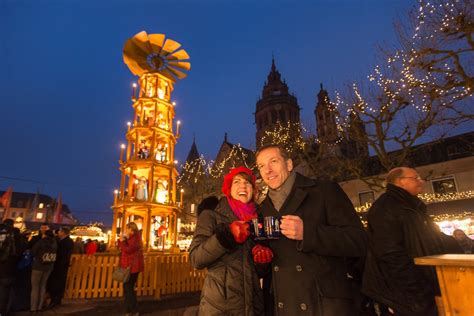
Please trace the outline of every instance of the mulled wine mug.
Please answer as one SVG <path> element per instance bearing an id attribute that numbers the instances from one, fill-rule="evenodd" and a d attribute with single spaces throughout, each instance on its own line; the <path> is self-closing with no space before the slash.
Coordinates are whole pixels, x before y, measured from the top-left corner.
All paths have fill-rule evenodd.
<path id="1" fill-rule="evenodd" d="M 249 227 L 251 235 L 254 240 L 258 240 L 279 239 L 280 237 L 280 227 L 281 217 L 269 216 L 263 217 L 263 223 L 261 218 L 255 218 L 249 221 Z"/>

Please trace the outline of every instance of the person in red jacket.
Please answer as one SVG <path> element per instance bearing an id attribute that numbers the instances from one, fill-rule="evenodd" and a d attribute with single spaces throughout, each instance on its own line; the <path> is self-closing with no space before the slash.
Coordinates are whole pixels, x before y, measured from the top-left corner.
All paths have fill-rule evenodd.
<path id="1" fill-rule="evenodd" d="M 97 251 L 97 246 L 96 242 L 91 240 L 92 239 L 88 239 L 85 247 L 85 251 L 86 255 L 92 255 L 96 253 Z"/>
<path id="2" fill-rule="evenodd" d="M 128 281 L 124 282 L 123 286 L 126 310 L 127 315 L 138 316 L 137 303 L 135 288 L 139 273 L 144 271 L 144 266 L 143 245 L 141 235 L 135 222 L 131 222 L 126 225 L 126 231 L 121 237 L 118 244 L 121 252 L 120 261 L 120 267 L 125 268 L 130 267 L 130 277 Z"/>

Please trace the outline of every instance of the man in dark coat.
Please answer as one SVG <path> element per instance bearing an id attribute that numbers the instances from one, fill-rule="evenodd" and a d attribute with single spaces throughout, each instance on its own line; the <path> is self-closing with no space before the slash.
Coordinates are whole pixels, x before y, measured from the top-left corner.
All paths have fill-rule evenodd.
<path id="1" fill-rule="evenodd" d="M 293 162 L 279 145 L 269 145 L 261 148 L 256 154 L 257 166 L 263 180 L 269 187 L 268 195 L 261 204 L 261 211 L 264 216 L 282 216 L 280 228 L 283 236 L 277 240 L 270 240 L 269 244 L 274 253 L 272 264 L 272 289 L 275 301 L 275 314 L 282 315 L 352 316 L 358 314 L 354 305 L 355 290 L 348 272 L 347 259 L 351 257 L 364 257 L 366 252 L 366 236 L 361 223 L 349 199 L 336 183 L 310 179 L 293 171 Z"/>
<path id="2" fill-rule="evenodd" d="M 62 299 L 64 295 L 66 285 L 67 277 L 70 261 L 74 246 L 74 243 L 70 237 L 69 238 L 70 231 L 68 227 L 61 227 L 58 232 L 58 244 L 57 255 L 53 270 L 50 275 L 48 281 L 48 285 L 47 289 L 50 295 L 51 299 L 49 306 L 51 308 L 61 304 Z"/>
<path id="3" fill-rule="evenodd" d="M 15 279 L 17 270 L 16 266 L 22 252 L 26 247 L 25 243 L 23 243 L 19 229 L 14 227 L 14 223 L 12 219 L 7 219 L 2 223 L 0 225 L 0 229 L 2 233 L 2 239 L 5 238 L 1 243 L 9 244 L 8 249 L 2 246 L 2 250 L 6 252 L 1 254 L 2 258 L 0 260 L 0 315 L 8 315 L 10 311 L 10 306 L 12 298 L 12 291 L 14 287 Z"/>
<path id="4" fill-rule="evenodd" d="M 446 253 L 461 253 L 459 247 L 452 243 L 451 237 L 443 234 L 427 214 L 426 205 L 416 196 L 422 192 L 424 182 L 415 169 L 400 167 L 390 171 L 387 176 L 387 190 L 375 202 L 368 213 L 369 250 L 366 262 L 362 289 L 365 294 L 392 309 L 396 315 L 425 316 L 438 315 L 434 298 L 439 293 L 439 289 L 434 268 L 415 265 L 413 259 L 417 257 Z"/>
<path id="5" fill-rule="evenodd" d="M 29 248 L 33 248 L 34 244 L 40 240 L 41 240 L 42 237 L 41 237 L 46 231 L 50 229 L 48 223 L 42 223 L 39 230 L 37 234 L 32 237 L 31 238 L 29 242 Z"/>

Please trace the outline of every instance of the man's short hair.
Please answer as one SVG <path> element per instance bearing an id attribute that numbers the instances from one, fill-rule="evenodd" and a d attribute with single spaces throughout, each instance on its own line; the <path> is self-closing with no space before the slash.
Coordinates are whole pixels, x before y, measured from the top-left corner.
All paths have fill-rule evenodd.
<path id="1" fill-rule="evenodd" d="M 281 155 L 284 159 L 285 161 L 291 158 L 287 151 L 282 145 L 274 143 L 270 143 L 272 144 L 267 144 L 262 146 L 256 151 L 255 156 L 256 157 L 264 150 L 270 148 L 278 148 Z"/>
<path id="2" fill-rule="evenodd" d="M 4 225 L 12 227 L 14 226 L 14 222 L 13 219 L 5 219 L 3 222 Z"/>
<path id="3" fill-rule="evenodd" d="M 60 232 L 61 230 L 65 235 L 69 235 L 70 233 L 70 229 L 68 227 L 64 226 L 60 228 Z"/>
<path id="4" fill-rule="evenodd" d="M 386 184 L 395 184 L 396 179 L 397 179 L 403 176 L 404 171 L 404 167 L 396 167 L 398 168 L 391 169 L 387 175 L 385 181 Z"/>

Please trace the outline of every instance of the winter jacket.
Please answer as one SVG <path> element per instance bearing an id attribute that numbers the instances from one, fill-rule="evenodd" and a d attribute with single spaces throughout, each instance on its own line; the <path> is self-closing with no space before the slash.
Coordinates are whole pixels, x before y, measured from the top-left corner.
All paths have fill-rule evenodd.
<path id="1" fill-rule="evenodd" d="M 144 272 L 144 264 L 143 245 L 140 233 L 136 232 L 124 241 L 119 241 L 118 245 L 121 252 L 120 263 L 120 267 L 125 268 L 130 267 L 130 273 Z"/>
<path id="2" fill-rule="evenodd" d="M 90 255 L 94 255 L 97 251 L 97 245 L 95 241 L 89 241 L 85 246 L 85 254 Z"/>
<path id="3" fill-rule="evenodd" d="M 0 224 L 3 229 L 9 230 L 13 237 L 13 244 L 11 250 L 10 248 L 11 253 L 6 259 L 2 261 L 0 259 L 0 279 L 9 278 L 14 278 L 16 274 L 17 270 L 17 264 L 20 259 L 22 253 L 27 247 L 27 241 L 22 237 L 18 228 L 11 227 L 4 224 Z"/>
<path id="4" fill-rule="evenodd" d="M 40 238 L 33 246 L 32 251 L 33 260 L 32 267 L 33 270 L 44 271 L 51 271 L 54 266 L 54 261 L 50 262 L 45 262 L 47 263 L 42 262 L 41 257 L 46 252 L 56 255 L 57 251 L 57 243 L 55 239 L 51 237 Z"/>
<path id="5" fill-rule="evenodd" d="M 392 308 L 399 312 L 409 315 L 423 315 L 425 310 L 434 304 L 434 296 L 440 294 L 435 271 L 432 267 L 414 265 L 413 258 L 446 253 L 460 253 L 461 249 L 453 242 L 451 237 L 443 234 L 427 214 L 426 207 L 421 200 L 399 187 L 389 184 L 385 193 L 378 198 L 368 212 L 369 249 L 364 272 L 362 291 L 371 298 Z"/>
<path id="6" fill-rule="evenodd" d="M 263 315 L 263 299 L 259 281 L 251 254 L 253 243 L 249 238 L 243 245 L 233 245 L 226 241 L 222 234 L 231 234 L 227 227 L 231 222 L 239 220 L 230 208 L 226 198 L 222 198 L 215 210 L 204 210 L 199 216 L 196 228 L 190 248 L 190 261 L 194 268 L 208 270 L 201 294 L 201 300 L 199 308 L 199 315 L 207 316 L 214 315 Z"/>
<path id="7" fill-rule="evenodd" d="M 328 305 L 340 305 L 343 301 L 349 306 L 357 294 L 357 288 L 348 273 L 350 269 L 347 264 L 347 258 L 362 257 L 366 255 L 366 236 L 361 223 L 349 199 L 336 183 L 311 179 L 297 173 L 295 181 L 289 195 L 278 212 L 268 195 L 259 207 L 263 216 L 297 215 L 303 220 L 303 241 L 289 239 L 282 235 L 279 240 L 270 240 L 269 244 L 274 253 L 272 264 L 272 288 L 275 300 L 275 315 L 333 315 L 322 307 L 322 300 Z M 357 315 L 351 306 L 337 315 Z"/>

